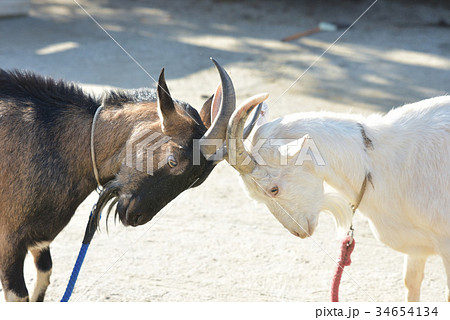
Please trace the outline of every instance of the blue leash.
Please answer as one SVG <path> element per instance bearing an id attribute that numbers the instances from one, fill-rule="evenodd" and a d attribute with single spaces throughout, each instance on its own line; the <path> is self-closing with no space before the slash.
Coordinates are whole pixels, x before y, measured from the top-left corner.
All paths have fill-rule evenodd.
<path id="1" fill-rule="evenodd" d="M 95 233 L 96 229 L 96 224 L 92 220 L 92 216 L 95 209 L 97 205 L 94 205 L 91 211 L 85 233 L 80 250 L 67 286 L 64 294 L 60 302 L 68 302 L 73 292 L 78 276 L 84 260 L 91 241 Z"/>
<path id="2" fill-rule="evenodd" d="M 68 302 L 72 294 L 82 265 L 84 260 L 91 241 L 94 235 L 97 228 L 97 221 L 93 221 L 93 214 L 96 208 L 96 204 L 95 203 L 90 213 L 89 220 L 86 228 L 85 233 L 80 250 L 71 275 L 67 286 L 64 294 L 60 302 Z M 101 183 L 99 179 L 99 175 L 98 170 L 96 165 L 94 147 L 94 136 L 95 124 L 102 109 L 103 109 L 105 96 L 102 103 L 95 112 L 91 128 L 90 141 L 90 145 L 91 157 L 95 179 L 97 184 L 96 192 L 101 195 L 103 188 Z"/>

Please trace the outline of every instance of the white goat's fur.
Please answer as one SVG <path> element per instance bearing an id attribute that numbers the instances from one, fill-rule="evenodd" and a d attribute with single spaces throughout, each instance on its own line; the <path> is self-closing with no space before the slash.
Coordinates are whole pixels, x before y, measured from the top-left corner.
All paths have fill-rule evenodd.
<path id="1" fill-rule="evenodd" d="M 439 254 L 444 262 L 449 286 L 450 274 L 450 96 L 442 96 L 407 105 L 393 110 L 385 115 L 374 115 L 366 118 L 362 116 L 321 112 L 295 114 L 276 119 L 259 127 L 253 136 L 252 145 L 262 138 L 269 139 L 258 152 L 268 165 L 259 165 L 249 174 L 242 174 L 242 179 L 251 197 L 266 204 L 273 214 L 290 232 L 303 238 L 312 234 L 317 224 L 319 211 L 328 211 L 333 214 L 339 227 L 348 228 L 352 218 L 352 211 L 348 203 L 355 203 L 367 172 L 371 174 L 372 183 L 368 183 L 359 210 L 369 221 L 376 238 L 390 247 L 405 254 L 405 284 L 408 290 L 407 301 L 419 300 L 425 262 L 429 255 Z M 279 165 L 281 156 L 279 146 L 270 145 L 270 139 L 299 139 L 307 134 L 313 140 L 325 161 L 325 166 L 319 166 L 308 160 L 300 166 L 294 164 L 295 154 L 290 156 L 288 166 Z M 324 194 L 324 181 L 335 188 L 340 194 Z M 362 128 L 374 147 L 367 147 L 362 135 Z M 270 191 L 275 184 L 280 190 L 276 196 L 271 196 Z"/>

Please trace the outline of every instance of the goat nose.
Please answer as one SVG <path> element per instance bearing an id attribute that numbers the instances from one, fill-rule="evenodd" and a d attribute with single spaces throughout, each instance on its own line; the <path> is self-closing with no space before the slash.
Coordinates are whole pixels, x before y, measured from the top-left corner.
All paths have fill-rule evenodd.
<path id="1" fill-rule="evenodd" d="M 309 234 L 305 233 L 301 235 L 299 233 L 298 236 L 302 239 L 304 239 L 310 236 Z"/>
<path id="2" fill-rule="evenodd" d="M 128 224 L 134 226 L 136 226 L 137 220 L 142 216 L 136 212 L 136 200 L 135 198 L 131 198 L 128 202 L 127 205 L 125 217 Z"/>
<path id="3" fill-rule="evenodd" d="M 140 225 L 142 220 L 143 220 L 143 216 L 140 214 L 135 214 L 132 218 L 130 222 L 131 222 L 130 224 L 135 227 L 135 226 L 139 226 Z"/>

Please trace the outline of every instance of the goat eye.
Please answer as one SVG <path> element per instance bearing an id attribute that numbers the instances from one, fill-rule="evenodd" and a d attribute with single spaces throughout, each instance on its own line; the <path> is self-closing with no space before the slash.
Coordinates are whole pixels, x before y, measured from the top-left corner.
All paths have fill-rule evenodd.
<path id="1" fill-rule="evenodd" d="M 177 162 L 175 158 L 174 159 L 174 155 L 173 157 L 172 155 L 168 157 L 168 161 L 167 162 L 169 166 L 169 167 L 173 168 L 177 166 L 178 163 Z"/>
<path id="2" fill-rule="evenodd" d="M 279 191 L 279 187 L 277 186 L 273 186 L 270 190 L 270 194 L 273 196 L 276 196 L 277 195 Z"/>

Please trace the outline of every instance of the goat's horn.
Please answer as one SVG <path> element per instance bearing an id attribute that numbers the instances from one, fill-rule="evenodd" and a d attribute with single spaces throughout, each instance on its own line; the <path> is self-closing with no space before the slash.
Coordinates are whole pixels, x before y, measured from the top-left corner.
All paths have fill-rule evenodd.
<path id="1" fill-rule="evenodd" d="M 263 105 L 261 102 L 256 109 L 253 116 L 249 123 L 245 128 L 243 134 L 243 139 L 247 139 L 251 132 L 255 126 L 261 114 L 261 112 Z"/>
<path id="2" fill-rule="evenodd" d="M 263 105 L 261 102 L 256 109 L 252 118 L 249 124 L 245 127 L 243 135 L 243 139 L 246 140 L 255 126 L 261 114 L 261 112 Z M 227 159 L 228 155 L 228 150 L 226 146 L 226 141 L 218 151 L 216 151 L 217 154 L 221 154 L 223 158 L 215 162 L 217 163 L 224 159 Z"/>
<path id="3" fill-rule="evenodd" d="M 235 109 L 236 104 L 236 100 L 234 88 L 232 81 L 225 70 L 218 64 L 218 62 L 211 58 L 212 61 L 215 65 L 219 73 L 221 81 L 222 89 L 222 99 L 218 114 L 215 118 L 208 130 L 200 140 L 212 139 L 225 139 L 228 122 L 232 114 Z M 200 141 L 200 147 L 203 154 L 206 155 L 214 154 L 216 151 L 216 145 L 204 145 Z"/>
<path id="4" fill-rule="evenodd" d="M 229 121 L 227 133 L 228 162 L 241 173 L 248 173 L 252 172 L 256 165 L 256 163 L 245 149 L 243 141 L 244 127 L 246 121 L 253 109 L 258 105 L 268 98 L 268 93 L 256 95 L 248 99 L 241 104 L 238 109 L 234 111 Z M 244 161 L 248 156 L 252 161 L 247 165 L 243 165 Z"/>

